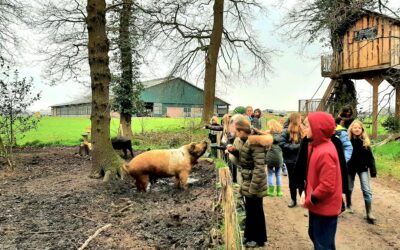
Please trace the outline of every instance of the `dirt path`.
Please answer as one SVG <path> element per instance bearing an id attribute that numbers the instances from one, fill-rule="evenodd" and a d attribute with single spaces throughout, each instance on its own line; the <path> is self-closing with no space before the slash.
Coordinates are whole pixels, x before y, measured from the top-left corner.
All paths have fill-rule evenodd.
<path id="1" fill-rule="evenodd" d="M 399 189 L 400 183 L 392 181 L 388 184 L 386 178 L 378 179 L 372 179 L 371 183 L 374 197 L 373 206 L 374 213 L 378 220 L 376 225 L 370 225 L 364 220 L 365 209 L 359 182 L 357 177 L 353 199 L 355 214 L 345 214 L 339 218 L 336 240 L 336 246 L 338 250 L 377 249 L 381 250 L 392 249 L 400 249 L 400 194 Z M 312 249 L 313 247 L 307 233 L 308 227 L 308 213 L 305 209 L 298 207 L 290 209 L 286 206 L 290 200 L 287 177 L 283 177 L 283 184 L 285 192 L 282 198 L 272 197 L 274 198 L 267 197 L 264 202 L 268 231 L 268 246 L 264 249 Z"/>
<path id="2" fill-rule="evenodd" d="M 136 193 L 132 180 L 120 181 L 112 186 L 102 184 L 101 180 L 89 179 L 90 161 L 74 156 L 75 148 L 27 149 L 17 153 L 18 167 L 14 173 L 10 174 L 0 168 L 0 249 L 78 249 L 96 230 L 109 223 L 113 224 L 92 241 L 86 249 L 201 249 L 212 246 L 209 237 L 211 228 L 218 225 L 220 220 L 212 210 L 217 194 L 215 187 L 216 172 L 212 164 L 205 162 L 194 167 L 191 177 L 197 179 L 186 191 L 176 190 L 173 186 L 173 179 L 159 180 L 150 193 Z"/>

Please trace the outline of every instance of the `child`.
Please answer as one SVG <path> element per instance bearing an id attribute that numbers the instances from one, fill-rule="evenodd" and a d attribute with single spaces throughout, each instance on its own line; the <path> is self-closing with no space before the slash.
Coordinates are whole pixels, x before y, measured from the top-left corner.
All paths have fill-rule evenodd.
<path id="1" fill-rule="evenodd" d="M 309 210 L 309 226 L 308 233 L 314 245 L 314 249 L 335 249 L 335 237 L 337 226 L 337 219 L 341 211 L 342 197 L 342 181 L 340 165 L 337 151 L 334 145 L 330 140 L 335 130 L 335 122 L 332 116 L 324 112 L 309 113 L 308 117 L 304 122 L 304 127 L 305 133 L 310 142 L 308 146 L 308 162 L 307 166 L 305 192 L 301 194 L 300 204 Z"/>
<path id="2" fill-rule="evenodd" d="M 289 186 L 291 198 L 291 201 L 288 205 L 289 209 L 297 206 L 296 196 L 297 196 L 296 192 L 298 188 L 300 196 L 304 188 L 296 183 L 296 176 L 294 176 L 294 168 L 296 164 L 297 157 L 300 147 L 301 140 L 303 137 L 303 131 L 301 127 L 301 113 L 292 113 L 289 117 L 288 128 L 283 131 L 281 135 L 281 138 L 279 143 L 282 149 L 284 162 L 287 167 L 289 180 Z"/>
<path id="3" fill-rule="evenodd" d="M 282 150 L 279 145 L 279 141 L 281 137 L 280 135 L 282 132 L 282 126 L 277 120 L 272 119 L 267 122 L 267 128 L 274 139 L 273 144 L 266 154 L 265 162 L 267 166 L 268 172 L 268 196 L 274 196 L 273 176 L 275 173 L 276 183 L 276 194 L 279 198 L 282 196 L 281 183 L 281 168 L 283 161 Z"/>
<path id="4" fill-rule="evenodd" d="M 240 147 L 234 146 L 229 146 L 227 149 L 229 153 L 236 156 L 242 169 L 241 174 L 242 178 L 242 182 L 240 186 L 240 192 L 245 198 L 245 207 L 246 213 L 244 234 L 246 247 L 252 247 L 263 246 L 267 240 L 267 236 L 265 218 L 263 207 L 263 198 L 267 192 L 266 174 L 264 165 L 266 148 L 271 146 L 273 139 L 270 135 L 251 135 L 251 123 L 244 117 L 235 122 L 235 145 L 241 145 Z M 241 143 L 236 143 L 238 140 Z"/>
<path id="5" fill-rule="evenodd" d="M 211 156 L 213 157 L 217 157 L 217 147 L 216 149 L 217 143 L 217 137 L 218 131 L 211 129 L 209 129 L 209 133 L 208 136 L 211 142 L 210 147 L 211 145 Z M 219 125 L 218 121 L 218 117 L 217 116 L 213 116 L 210 121 L 210 125 L 213 126 L 217 126 Z M 208 128 L 208 126 L 205 127 Z"/>
<path id="6" fill-rule="evenodd" d="M 261 110 L 257 108 L 257 109 L 254 110 L 253 117 L 253 121 L 252 119 L 251 124 L 254 128 L 258 129 L 261 129 L 261 114 L 262 116 Z"/>
<path id="7" fill-rule="evenodd" d="M 375 160 L 370 147 L 370 140 L 361 121 L 355 120 L 350 126 L 348 132 L 349 137 L 353 146 L 353 153 L 351 158 L 348 163 L 349 177 L 350 181 L 349 186 L 350 193 L 349 191 L 350 199 L 354 187 L 355 175 L 358 174 L 360 181 L 364 199 L 367 217 L 367 221 L 372 224 L 375 223 L 376 218 L 372 215 L 372 194 L 369 182 L 368 168 L 370 172 L 371 178 L 375 178 L 377 174 L 375 163 Z"/>

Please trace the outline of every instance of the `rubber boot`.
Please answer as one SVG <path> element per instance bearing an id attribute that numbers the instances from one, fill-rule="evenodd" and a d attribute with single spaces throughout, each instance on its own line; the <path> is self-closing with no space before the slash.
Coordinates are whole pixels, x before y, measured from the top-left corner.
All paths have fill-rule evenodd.
<path id="1" fill-rule="evenodd" d="M 351 196 L 351 194 L 346 194 L 346 211 L 347 211 L 352 214 L 354 213 L 354 211 L 352 207 Z"/>
<path id="2" fill-rule="evenodd" d="M 269 186 L 268 189 L 267 196 L 273 197 L 274 195 L 274 186 Z"/>
<path id="3" fill-rule="evenodd" d="M 282 191 L 280 186 L 277 186 L 276 191 L 277 189 L 277 195 L 278 197 L 282 197 L 283 195 Z"/>
<path id="4" fill-rule="evenodd" d="M 376 218 L 373 216 L 372 211 L 372 205 L 371 201 L 367 202 L 368 201 L 365 201 L 366 213 L 366 218 L 368 222 L 369 223 L 371 224 L 375 224 Z"/>

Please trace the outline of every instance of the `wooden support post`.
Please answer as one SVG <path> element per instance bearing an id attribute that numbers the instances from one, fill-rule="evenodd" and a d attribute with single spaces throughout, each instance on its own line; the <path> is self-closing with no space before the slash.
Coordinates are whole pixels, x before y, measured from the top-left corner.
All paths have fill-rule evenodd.
<path id="1" fill-rule="evenodd" d="M 367 81 L 373 86 L 373 111 L 372 126 L 373 124 L 372 133 L 372 138 L 376 139 L 377 138 L 378 124 L 378 100 L 379 96 L 378 88 L 380 84 L 384 79 L 382 75 L 377 75 L 377 76 L 366 78 L 364 79 Z"/>
<path id="2" fill-rule="evenodd" d="M 328 102 L 327 104 L 328 99 L 333 91 L 337 81 L 333 79 L 331 79 L 331 81 L 328 86 L 326 90 L 322 99 L 317 108 L 317 111 L 327 111 Z"/>
<path id="3" fill-rule="evenodd" d="M 396 88 L 396 97 L 395 110 L 395 114 L 396 118 L 400 119 L 400 84 L 399 82 L 395 88 Z"/>

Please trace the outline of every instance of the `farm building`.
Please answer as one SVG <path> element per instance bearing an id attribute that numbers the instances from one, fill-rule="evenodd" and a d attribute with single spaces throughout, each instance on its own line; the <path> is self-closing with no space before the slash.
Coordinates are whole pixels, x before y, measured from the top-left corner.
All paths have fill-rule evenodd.
<path id="1" fill-rule="evenodd" d="M 141 95 L 142 100 L 144 101 L 147 112 L 149 116 L 160 117 L 201 117 L 202 113 L 203 99 L 203 90 L 181 78 L 177 77 L 171 77 L 167 78 L 161 78 L 143 82 L 144 90 Z M 54 116 L 90 116 L 91 112 L 91 98 L 89 95 L 88 97 L 70 102 L 55 105 L 51 106 L 51 114 Z M 222 115 L 228 112 L 230 104 L 216 97 L 215 100 L 215 113 L 221 116 Z"/>

